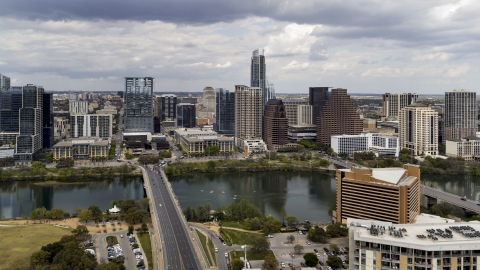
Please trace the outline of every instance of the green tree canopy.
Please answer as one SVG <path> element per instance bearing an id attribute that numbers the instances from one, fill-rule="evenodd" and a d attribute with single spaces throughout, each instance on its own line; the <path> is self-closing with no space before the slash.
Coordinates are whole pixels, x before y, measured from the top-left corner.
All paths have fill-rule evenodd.
<path id="1" fill-rule="evenodd" d="M 305 261 L 305 264 L 310 267 L 314 267 L 318 264 L 319 260 L 316 255 L 317 254 L 311 253 L 306 253 L 303 257 Z"/>
<path id="2" fill-rule="evenodd" d="M 301 254 L 303 252 L 304 248 L 302 245 L 298 244 L 297 243 L 294 247 L 294 250 L 295 254 Z"/>
<path id="3" fill-rule="evenodd" d="M 241 260 L 236 258 L 231 261 L 231 266 L 232 270 L 241 270 L 244 266 L 244 262 Z"/>
<path id="4" fill-rule="evenodd" d="M 327 234 L 323 228 L 315 227 L 311 227 L 308 232 L 307 237 L 310 240 L 314 242 L 327 243 L 329 239 Z"/>
<path id="5" fill-rule="evenodd" d="M 336 256 L 328 256 L 327 263 L 329 265 L 333 268 L 340 268 L 343 264 L 341 258 L 340 258 Z"/>
<path id="6" fill-rule="evenodd" d="M 44 219 L 47 212 L 47 209 L 44 207 L 40 207 L 42 208 L 37 208 L 31 211 L 30 216 L 34 221 L 35 223 L 35 220 L 40 220 Z"/>
<path id="7" fill-rule="evenodd" d="M 279 265 L 279 264 L 278 260 L 274 257 L 266 256 L 264 259 L 264 263 L 262 264 L 262 268 L 266 270 L 274 270 L 278 269 Z"/>
<path id="8" fill-rule="evenodd" d="M 102 212 L 98 206 L 94 204 L 94 205 L 89 206 L 88 211 L 89 209 L 92 213 L 92 218 L 94 219 L 98 219 L 102 216 Z"/>
<path id="9" fill-rule="evenodd" d="M 45 213 L 46 218 L 55 220 L 64 219 L 66 213 L 60 208 L 53 208 Z"/>

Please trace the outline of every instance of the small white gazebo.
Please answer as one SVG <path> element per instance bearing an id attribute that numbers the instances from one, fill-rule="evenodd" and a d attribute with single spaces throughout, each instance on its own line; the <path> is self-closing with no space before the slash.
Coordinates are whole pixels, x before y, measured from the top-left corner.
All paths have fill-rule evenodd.
<path id="1" fill-rule="evenodd" d="M 120 209 L 115 205 L 114 206 L 114 207 L 110 209 L 109 208 L 109 213 L 112 214 L 117 214 L 122 210 Z"/>

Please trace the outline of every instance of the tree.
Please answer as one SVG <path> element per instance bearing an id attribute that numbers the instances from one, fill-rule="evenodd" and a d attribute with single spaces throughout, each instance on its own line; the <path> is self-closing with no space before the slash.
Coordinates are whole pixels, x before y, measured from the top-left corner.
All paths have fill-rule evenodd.
<path id="1" fill-rule="evenodd" d="M 48 153 L 47 155 L 46 153 L 45 159 L 46 161 L 51 162 L 53 161 L 53 154 L 52 153 Z"/>
<path id="2" fill-rule="evenodd" d="M 330 146 L 326 151 L 327 154 L 332 155 L 332 154 L 334 151 Z"/>
<path id="3" fill-rule="evenodd" d="M 328 241 L 328 236 L 324 229 L 322 228 L 317 227 L 313 227 L 308 231 L 307 238 L 310 240 L 314 242 L 327 243 Z"/>
<path id="4" fill-rule="evenodd" d="M 286 237 L 288 242 L 291 243 L 293 243 L 295 241 L 295 237 L 293 235 L 289 235 Z"/>
<path id="5" fill-rule="evenodd" d="M 266 238 L 259 235 L 252 235 L 251 244 L 252 242 L 251 247 L 252 249 L 257 251 L 262 252 L 266 251 L 270 249 L 270 243 Z"/>
<path id="6" fill-rule="evenodd" d="M 31 255 L 30 260 L 30 265 L 31 269 L 35 269 L 40 266 L 44 266 L 49 264 L 50 254 L 51 256 L 50 252 L 49 252 L 41 250 L 36 252 L 35 252 Z"/>
<path id="7" fill-rule="evenodd" d="M 31 167 L 33 171 L 33 172 L 37 172 L 37 173 L 45 169 L 46 169 L 46 165 L 43 163 L 39 161 L 33 161 L 31 165 Z"/>
<path id="8" fill-rule="evenodd" d="M 98 206 L 96 205 L 92 205 L 90 206 L 89 206 L 88 210 L 90 210 L 92 214 L 92 218 L 96 220 L 97 219 L 98 219 L 102 216 L 102 212 Z"/>
<path id="9" fill-rule="evenodd" d="M 89 232 L 86 226 L 84 225 L 77 225 L 76 229 L 72 230 L 72 234 L 76 236 L 77 237 L 81 237 L 87 235 Z"/>
<path id="10" fill-rule="evenodd" d="M 266 256 L 264 259 L 264 263 L 262 264 L 262 268 L 266 270 L 274 270 L 278 269 L 279 265 L 279 264 L 278 260 L 274 257 Z"/>
<path id="11" fill-rule="evenodd" d="M 332 251 L 336 251 L 336 252 L 340 251 L 340 249 L 338 245 L 334 243 L 330 243 L 329 246 L 330 250 Z"/>
<path id="12" fill-rule="evenodd" d="M 41 220 L 45 217 L 47 210 L 45 207 L 40 207 L 42 208 L 37 208 L 31 211 L 30 216 L 34 221 L 35 224 L 35 220 Z"/>
<path id="13" fill-rule="evenodd" d="M 69 168 L 74 166 L 74 160 L 71 158 L 67 158 L 63 159 L 60 159 L 57 163 L 56 168 Z"/>
<path id="14" fill-rule="evenodd" d="M 193 213 L 191 208 L 188 204 L 188 207 L 187 205 L 183 211 L 184 214 L 187 221 L 192 221 L 194 217 L 193 218 Z"/>
<path id="15" fill-rule="evenodd" d="M 286 217 L 287 225 L 288 227 L 293 228 L 298 224 L 298 219 L 294 216 L 288 216 Z"/>
<path id="16" fill-rule="evenodd" d="M 299 254 L 301 254 L 303 252 L 304 248 L 302 245 L 298 244 L 297 243 L 294 247 L 294 253 Z"/>
<path id="17" fill-rule="evenodd" d="M 143 198 L 139 200 L 139 204 L 140 208 L 144 210 L 148 210 L 149 206 L 149 198 Z"/>
<path id="18" fill-rule="evenodd" d="M 328 256 L 327 263 L 329 265 L 333 268 L 340 268 L 343 264 L 341 258 L 340 258 L 336 256 Z"/>
<path id="19" fill-rule="evenodd" d="M 142 223 L 141 226 L 141 231 L 144 233 L 148 232 L 149 230 L 147 225 L 145 224 L 147 223 Z"/>
<path id="20" fill-rule="evenodd" d="M 318 264 L 319 260 L 315 254 L 313 253 L 306 253 L 303 257 L 307 266 L 312 267 L 316 266 Z"/>
<path id="21" fill-rule="evenodd" d="M 266 235 L 270 234 L 274 232 L 278 232 L 280 230 L 281 226 L 280 222 L 272 217 L 273 216 L 268 216 L 263 220 L 262 225 L 262 230 L 265 235 Z"/>
<path id="22" fill-rule="evenodd" d="M 243 261 L 239 259 L 236 258 L 231 261 L 231 269 L 234 270 L 241 270 L 244 266 L 245 265 Z"/>
<path id="23" fill-rule="evenodd" d="M 333 224 L 329 224 L 327 227 L 327 235 L 332 238 L 337 237 L 344 236 L 348 236 L 348 229 L 346 226 L 339 223 L 335 223 Z"/>
<path id="24" fill-rule="evenodd" d="M 280 212 L 280 214 L 282 218 L 282 225 L 285 225 L 285 218 L 287 217 L 287 213 L 285 207 L 286 206 L 282 206 Z"/>
<path id="25" fill-rule="evenodd" d="M 54 219 L 52 220 L 64 219 L 65 215 L 65 211 L 64 211 L 60 208 L 54 208 L 49 211 L 47 211 L 45 215 L 47 219 Z"/>
<path id="26" fill-rule="evenodd" d="M 117 205 L 117 202 L 114 200 L 112 200 L 111 202 L 110 200 L 109 207 L 112 208 L 116 205 Z"/>
<path id="27" fill-rule="evenodd" d="M 84 209 L 80 211 L 79 211 L 77 215 L 77 216 L 79 220 L 83 220 L 88 223 L 88 220 L 91 220 L 93 216 L 91 210 Z"/>

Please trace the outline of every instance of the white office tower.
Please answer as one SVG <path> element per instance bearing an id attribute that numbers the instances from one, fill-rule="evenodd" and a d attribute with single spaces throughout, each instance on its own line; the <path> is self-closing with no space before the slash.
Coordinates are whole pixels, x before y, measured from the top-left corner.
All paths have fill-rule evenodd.
<path id="1" fill-rule="evenodd" d="M 430 156 L 438 155 L 438 113 L 425 104 L 415 103 L 402 109 L 399 114 L 399 129 L 400 149 L 406 148 L 411 150 L 413 155 L 432 155 Z"/>
<path id="2" fill-rule="evenodd" d="M 476 92 L 471 92 L 467 90 L 455 90 L 452 92 L 446 92 L 445 95 L 444 118 L 444 140 L 457 140 L 472 136 L 476 136 L 477 126 L 478 121 L 477 118 L 478 113 L 477 109 Z"/>
<path id="3" fill-rule="evenodd" d="M 124 132 L 147 132 L 154 133 L 154 98 L 153 94 L 154 86 L 154 78 L 150 77 L 141 78 L 139 77 L 125 77 L 125 96 L 124 94 L 125 101 L 125 125 Z"/>
<path id="4" fill-rule="evenodd" d="M 409 105 L 417 102 L 418 98 L 418 94 L 412 93 L 384 93 L 382 99 L 382 116 L 387 117 L 398 117 L 398 113 L 399 113 L 401 109 Z"/>
<path id="5" fill-rule="evenodd" d="M 69 100 L 69 112 L 72 114 L 88 114 L 89 110 L 89 105 L 88 101 L 80 100 Z"/>
<path id="6" fill-rule="evenodd" d="M 250 87 L 242 85 L 235 85 L 235 134 L 236 140 L 239 139 L 262 138 L 262 88 L 256 87 Z"/>

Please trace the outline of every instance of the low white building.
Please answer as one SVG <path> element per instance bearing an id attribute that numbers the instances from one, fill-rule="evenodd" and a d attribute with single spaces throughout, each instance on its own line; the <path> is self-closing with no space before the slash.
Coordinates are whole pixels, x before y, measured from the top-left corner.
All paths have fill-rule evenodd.
<path id="1" fill-rule="evenodd" d="M 246 157 L 247 157 L 252 153 L 259 153 L 267 151 L 267 146 L 265 142 L 261 139 L 248 139 L 243 141 L 244 155 Z"/>
<path id="2" fill-rule="evenodd" d="M 462 157 L 467 161 L 480 160 L 480 137 L 470 136 L 462 139 L 456 140 L 446 140 L 446 155 L 449 157 Z"/>
<path id="3" fill-rule="evenodd" d="M 363 133 L 359 135 L 343 135 L 331 136 L 331 146 L 335 153 L 339 153 L 352 154 L 355 152 L 359 152 L 370 151 L 374 152 L 377 156 L 382 155 L 393 156 L 398 157 L 399 153 L 399 141 L 398 137 L 391 135 L 379 134 L 367 133 Z"/>

